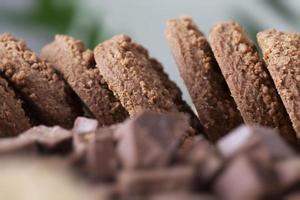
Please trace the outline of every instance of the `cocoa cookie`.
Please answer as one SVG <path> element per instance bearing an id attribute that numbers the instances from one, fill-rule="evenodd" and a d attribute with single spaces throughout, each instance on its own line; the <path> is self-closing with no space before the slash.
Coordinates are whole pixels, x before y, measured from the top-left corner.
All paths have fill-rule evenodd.
<path id="1" fill-rule="evenodd" d="M 201 121 L 210 140 L 215 141 L 227 133 L 238 125 L 242 123 L 242 119 L 239 112 L 222 75 L 208 43 L 204 35 L 200 32 L 198 28 L 189 17 L 180 17 L 182 18 L 173 19 L 168 21 L 165 33 L 167 40 L 177 64 L 181 75 L 188 89 L 198 113 L 200 121 Z"/>
<path id="2" fill-rule="evenodd" d="M 128 114 L 119 101 L 108 88 L 107 84 L 99 73 L 99 69 L 95 67 L 93 52 L 89 50 L 87 50 L 82 42 L 69 36 L 60 35 L 56 35 L 55 40 L 43 48 L 41 52 L 41 57 L 52 63 L 56 69 L 62 74 L 64 78 L 80 98 L 87 108 L 94 116 L 98 120 L 100 125 L 110 125 L 122 121 L 127 118 Z"/>
<path id="3" fill-rule="evenodd" d="M 267 67 L 273 79 L 279 94 L 283 102 L 292 122 L 294 128 L 297 133 L 297 138 L 300 139 L 300 50 L 300 35 L 296 33 L 288 32 L 282 32 L 278 31 L 274 30 L 268 30 L 258 33 L 257 37 L 259 45 L 262 50 L 264 59 L 267 64 Z"/>
<path id="4" fill-rule="evenodd" d="M 229 21 L 215 25 L 212 29 L 209 38 L 213 52 L 234 98 L 244 120 L 248 124 L 258 124 L 278 129 L 281 135 L 290 142 L 295 142 L 295 133 L 290 123 L 289 118 L 281 100 L 277 92 L 274 84 L 262 60 L 260 59 L 254 44 L 248 37 L 240 25 L 236 22 Z"/>
<path id="5" fill-rule="evenodd" d="M 26 116 L 24 111 L 20 100 L 16 98 L 14 91 L 10 88 L 9 87 L 7 81 L 0 76 L 0 130 L 0 137 L 10 136 L 14 136 L 30 128 L 30 125 L 28 117 Z"/>
<path id="6" fill-rule="evenodd" d="M 2 34 L 0 37 L 0 70 L 22 97 L 30 107 L 30 110 L 40 122 L 49 125 L 57 124 L 67 128 L 71 127 L 78 113 L 78 108 L 76 108 L 69 89 L 65 82 L 58 76 L 51 65 L 48 63 L 39 59 L 31 50 L 27 48 L 24 42 L 16 39 L 9 34 Z"/>
<path id="7" fill-rule="evenodd" d="M 174 82 L 172 82 L 164 71 L 162 65 L 156 60 L 150 57 L 147 50 L 139 44 L 135 43 L 127 36 L 123 35 L 119 35 L 97 46 L 95 50 L 95 57 L 98 68 L 111 89 L 120 100 L 122 104 L 128 111 L 130 115 L 134 115 L 143 110 L 150 110 L 160 112 L 186 112 L 190 117 L 191 125 L 198 133 L 203 129 L 196 116 L 186 102 L 181 99 L 181 92 Z"/>
<path id="8" fill-rule="evenodd" d="M 130 37 L 123 35 L 118 35 L 109 40 L 106 41 L 95 48 L 95 59 L 101 74 L 108 84 L 109 87 L 119 99 L 122 104 L 128 111 L 131 116 L 136 114 L 144 110 L 150 110 L 160 112 L 178 112 L 177 106 L 173 100 L 173 95 L 165 86 L 160 76 L 155 69 L 146 49 L 139 45 L 131 41 Z"/>

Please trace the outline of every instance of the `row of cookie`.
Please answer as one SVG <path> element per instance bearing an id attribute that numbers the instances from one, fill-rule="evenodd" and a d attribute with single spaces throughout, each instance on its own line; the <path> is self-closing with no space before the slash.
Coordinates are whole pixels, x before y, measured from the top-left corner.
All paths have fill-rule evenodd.
<path id="1" fill-rule="evenodd" d="M 260 57 L 255 45 L 249 38 L 241 26 L 236 22 L 230 21 L 217 24 L 211 29 L 208 42 L 203 34 L 188 16 L 167 21 L 166 37 L 180 71 L 181 75 L 184 80 L 199 114 L 199 118 L 211 140 L 216 141 L 233 128 L 244 121 L 247 124 L 256 124 L 276 128 L 287 141 L 294 143 L 300 136 L 300 35 L 295 33 L 281 32 L 274 30 L 268 30 L 258 33 L 258 41 L 264 56 L 264 62 Z"/>
<path id="2" fill-rule="evenodd" d="M 135 43 L 127 36 L 122 35 L 116 36 L 97 46 L 94 52 L 86 49 L 82 42 L 71 37 L 58 35 L 52 43 L 44 47 L 41 54 L 42 58 L 53 64 L 40 60 L 21 42 L 6 34 L 1 37 L 2 58 L 0 65 L 1 72 L 27 103 L 30 110 L 42 123 L 50 125 L 58 124 L 66 127 L 73 121 L 74 117 L 83 113 L 75 96 L 80 98 L 84 112 L 95 118 L 103 125 L 109 125 L 123 120 L 129 115 L 134 115 L 143 110 L 151 110 L 161 112 L 188 112 L 192 119 L 192 125 L 197 132 L 201 132 L 202 128 L 196 117 L 181 97 L 181 93 L 175 83 L 170 80 L 163 70 L 161 64 L 154 59 L 149 57 L 148 52 L 142 46 Z M 274 31 L 267 31 L 261 34 L 261 46 L 265 45 L 264 50 L 268 62 L 271 74 L 259 56 L 255 47 L 237 22 L 226 22 L 215 26 L 212 30 L 210 36 L 211 44 L 208 43 L 204 36 L 193 23 L 190 18 L 179 18 L 168 21 L 166 35 L 182 76 L 188 88 L 198 112 L 199 118 L 210 140 L 216 141 L 226 133 L 244 121 L 249 124 L 258 124 L 278 129 L 282 136 L 292 143 L 296 141 L 295 129 L 298 134 L 299 114 L 297 109 L 299 92 L 297 61 L 297 52 L 299 45 L 299 35 L 290 33 L 282 33 Z M 278 50 L 267 51 L 267 44 L 276 46 Z M 70 89 L 70 85 L 75 93 L 74 95 Z"/>
<path id="3" fill-rule="evenodd" d="M 70 127 L 77 116 L 84 115 L 97 119 L 102 126 L 117 123 L 144 110 L 151 110 L 159 112 L 184 112 L 190 116 L 191 125 L 195 131 L 201 132 L 202 128 L 198 119 L 186 102 L 182 100 L 180 90 L 175 83 L 171 81 L 159 62 L 149 57 L 147 51 L 139 45 L 133 42 L 126 36 L 117 36 L 98 46 L 95 56 L 99 65 L 96 66 L 93 52 L 85 48 L 82 42 L 69 36 L 57 35 L 52 43 L 43 48 L 40 59 L 27 47 L 24 42 L 16 39 L 11 34 L 2 34 L 0 38 L 0 84 L 1 99 L 4 103 L 1 108 L 0 136 L 10 136 L 18 134 L 33 125 L 41 124 L 50 125 L 59 125 L 66 128 Z"/>

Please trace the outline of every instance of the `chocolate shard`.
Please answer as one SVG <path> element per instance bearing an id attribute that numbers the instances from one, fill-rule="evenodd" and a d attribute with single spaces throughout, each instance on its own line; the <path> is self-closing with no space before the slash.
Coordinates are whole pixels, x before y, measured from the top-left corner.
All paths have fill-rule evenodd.
<path id="1" fill-rule="evenodd" d="M 277 175 L 278 179 L 278 181 L 280 184 L 283 191 L 283 192 L 288 190 L 293 189 L 294 186 L 300 186 L 300 158 L 298 157 L 297 157 L 284 161 L 276 163 L 275 167 L 275 171 Z"/>
<path id="2" fill-rule="evenodd" d="M 163 168 L 148 170 L 126 170 L 121 172 L 118 177 L 117 184 L 118 190 L 120 194 L 126 196 L 143 195 L 156 194 L 154 193 L 177 191 L 175 192 L 184 191 L 192 191 L 193 189 L 195 172 L 193 167 L 189 166 L 178 166 L 171 168 Z"/>
<path id="3" fill-rule="evenodd" d="M 261 155 L 264 153 L 272 159 L 277 160 L 289 158 L 295 156 L 295 154 L 291 148 L 286 144 L 275 130 L 268 128 L 256 126 L 247 126 L 243 125 L 234 130 L 229 134 L 222 138 L 217 144 L 218 148 L 225 157 L 232 157 L 242 152 L 256 152 Z M 258 151 L 259 148 L 262 151 Z"/>
<path id="4" fill-rule="evenodd" d="M 197 184 L 200 189 L 209 185 L 218 174 L 221 170 L 223 168 L 224 164 L 223 160 L 218 151 L 205 140 L 201 138 L 197 138 L 194 143 L 193 143 L 190 151 L 186 156 L 185 158 L 188 163 L 193 165 L 196 169 L 197 175 Z"/>
<path id="5" fill-rule="evenodd" d="M 95 139 L 89 141 L 89 143 L 87 147 L 86 156 L 85 163 L 86 161 L 85 168 L 87 173 L 90 178 L 95 179 L 109 180 L 113 178 L 116 172 L 117 166 L 117 158 L 115 150 L 114 141 L 112 135 L 102 134 L 95 136 Z"/>
<path id="6" fill-rule="evenodd" d="M 117 148 L 117 151 L 124 167 L 128 169 L 147 168 L 163 166 L 167 165 L 170 160 L 182 137 L 186 132 L 189 126 L 187 117 L 185 115 L 177 114 L 160 114 L 148 111 L 147 111 L 137 115 L 137 116 L 132 119 L 128 120 L 117 128 L 116 133 L 119 140 Z"/>
<path id="7" fill-rule="evenodd" d="M 1 157 L 3 155 L 20 154 L 24 154 L 28 155 L 28 153 L 34 153 L 37 151 L 35 143 L 33 139 L 32 138 L 28 138 L 22 137 L 24 138 L 15 137 L 17 138 L 6 138 L 0 139 L 0 153 Z"/>
<path id="8" fill-rule="evenodd" d="M 250 158 L 246 156 L 238 156 L 232 160 L 232 161 L 223 172 L 216 180 L 213 187 L 216 193 L 220 199 L 230 200 L 247 199 L 264 199 L 268 196 L 272 196 L 277 191 L 278 187 L 276 180 L 272 175 L 272 171 L 267 168 L 263 167 L 255 162 Z"/>
<path id="9" fill-rule="evenodd" d="M 21 135 L 18 137 L 21 139 L 26 138 L 34 140 L 39 149 L 40 152 L 47 153 L 53 153 L 57 152 L 62 153 L 67 153 L 71 151 L 72 147 L 72 135 L 71 131 L 69 131 L 58 126 L 50 127 L 45 126 L 41 125 L 41 126 L 34 127 L 25 132 Z"/>
<path id="10" fill-rule="evenodd" d="M 217 199 L 214 195 L 210 194 L 200 194 L 196 193 L 178 192 L 171 192 L 169 193 L 165 193 L 154 195 L 149 198 L 149 200 L 185 200 L 215 200 Z"/>
<path id="11" fill-rule="evenodd" d="M 29 153 L 27 152 L 36 153 L 60 153 L 62 154 L 71 152 L 72 146 L 72 133 L 69 131 L 57 126 L 51 127 L 44 126 L 40 126 L 34 127 L 28 130 L 17 137 L 1 139 L 0 142 L 0 154 L 19 153 Z"/>
<path id="12" fill-rule="evenodd" d="M 107 135 L 113 138 L 114 138 L 114 136 L 115 126 L 111 126 L 98 128 L 96 129 L 94 125 L 91 124 L 95 121 L 87 118 L 83 118 L 77 121 L 78 123 L 73 128 L 73 153 L 71 157 L 72 162 L 79 164 L 83 163 L 86 157 L 87 150 L 90 143 L 95 140 L 98 135 Z M 87 127 L 84 127 L 86 122 L 87 123 L 88 123 Z"/>
<path id="13" fill-rule="evenodd" d="M 76 134 L 92 132 L 96 130 L 98 127 L 98 122 L 97 120 L 84 117 L 77 117 L 74 123 L 74 125 L 72 131 L 72 132 Z"/>

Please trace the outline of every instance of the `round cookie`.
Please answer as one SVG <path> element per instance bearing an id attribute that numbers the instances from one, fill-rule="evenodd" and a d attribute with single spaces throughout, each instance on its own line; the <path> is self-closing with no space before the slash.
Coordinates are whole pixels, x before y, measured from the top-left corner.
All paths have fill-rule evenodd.
<path id="1" fill-rule="evenodd" d="M 242 123 L 242 119 L 234 101 L 230 94 L 224 79 L 216 62 L 210 47 L 204 35 L 200 32 L 198 28 L 188 16 L 175 19 L 168 20 L 165 33 L 168 43 L 179 69 L 180 74 L 183 79 L 192 98 L 194 104 L 198 113 L 199 118 L 204 127 L 207 134 L 210 140 L 215 141 L 230 131 L 237 126 Z"/>
<path id="2" fill-rule="evenodd" d="M 249 124 L 257 124 L 272 127 L 278 129 L 281 135 L 288 141 L 292 143 L 295 142 L 295 133 L 283 104 L 277 92 L 274 84 L 262 60 L 260 59 L 254 43 L 250 41 L 246 34 L 239 24 L 236 22 L 229 21 L 215 25 L 212 29 L 209 36 L 210 43 L 214 54 L 228 85 L 232 95 L 233 96 L 245 122 Z"/>
<path id="3" fill-rule="evenodd" d="M 259 45 L 262 50 L 264 59 L 267 64 L 267 67 L 273 79 L 276 86 L 278 92 L 284 104 L 292 122 L 294 128 L 297 133 L 298 142 L 300 139 L 300 35 L 296 33 L 288 32 L 284 32 L 278 31 L 274 30 L 268 30 L 258 33 L 257 37 Z"/>
<path id="4" fill-rule="evenodd" d="M 159 76 L 154 69 L 148 55 L 147 51 L 142 47 L 132 42 L 128 36 L 123 35 L 119 35 L 98 45 L 95 49 L 95 59 L 100 72 L 108 84 L 109 87 L 119 99 L 124 107 L 126 108 L 131 116 L 136 114 L 144 110 L 150 110 L 160 112 L 178 112 L 177 108 L 169 91 L 165 88 Z"/>
<path id="5" fill-rule="evenodd" d="M 110 88 L 120 100 L 122 104 L 128 111 L 131 116 L 136 114 L 144 110 L 150 110 L 158 112 L 185 112 L 191 117 L 191 124 L 196 131 L 201 131 L 202 127 L 197 118 L 186 103 L 181 99 L 181 92 L 174 82 L 172 82 L 164 71 L 160 63 L 154 59 L 149 57 L 147 50 L 140 45 L 133 42 L 128 36 L 122 35 L 118 35 L 96 47 L 94 53 L 97 66 Z"/>
<path id="6" fill-rule="evenodd" d="M 84 44 L 80 41 L 68 36 L 61 35 L 57 35 L 54 41 L 43 48 L 41 52 L 41 57 L 45 59 L 54 65 L 55 69 L 59 71 L 81 100 L 92 114 L 98 121 L 100 125 L 109 125 L 120 122 L 126 119 L 128 115 L 127 111 L 122 106 L 118 99 L 116 99 L 112 92 L 109 90 L 107 85 L 103 78 L 99 73 L 99 69 L 95 67 L 95 63 L 92 51 L 85 49 Z"/>
<path id="7" fill-rule="evenodd" d="M 0 103 L 1 101 L 0 108 L 0 137 L 14 136 L 17 135 L 30 128 L 30 125 L 29 120 L 25 114 L 25 113 L 22 107 L 20 100 L 17 99 L 14 92 L 8 85 L 7 81 L 1 77 L 0 78 Z"/>
<path id="8" fill-rule="evenodd" d="M 32 51 L 28 49 L 23 41 L 19 41 L 9 34 L 2 34 L 0 37 L 0 70 L 3 74 L 12 84 L 21 96 L 37 120 L 41 123 L 48 125 L 60 125 L 66 128 L 72 127 L 74 120 L 78 114 L 80 109 L 77 108 L 71 95 L 71 91 L 66 84 L 58 75 L 50 64 L 39 59 Z"/>

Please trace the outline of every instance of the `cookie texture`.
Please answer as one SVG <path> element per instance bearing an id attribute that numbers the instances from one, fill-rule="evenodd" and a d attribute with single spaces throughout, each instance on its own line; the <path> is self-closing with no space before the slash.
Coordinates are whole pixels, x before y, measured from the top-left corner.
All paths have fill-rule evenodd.
<path id="1" fill-rule="evenodd" d="M 79 40 L 77 40 L 69 36 L 61 35 L 56 35 L 55 40 L 43 48 L 41 52 L 41 57 L 45 59 L 54 65 L 55 69 L 59 71 L 78 96 L 88 109 L 98 121 L 100 125 L 109 125 L 120 122 L 127 118 L 128 112 L 123 107 L 118 99 L 116 99 L 111 90 L 109 90 L 107 85 L 103 78 L 99 73 L 99 69 L 95 67 L 94 55 L 92 51 L 85 48 L 84 44 Z"/>
<path id="2" fill-rule="evenodd" d="M 50 64 L 39 59 L 31 50 L 27 48 L 24 42 L 16 39 L 11 34 L 2 34 L 0 37 L 0 70 L 7 79 L 11 82 L 13 86 L 21 95 L 30 107 L 30 110 L 40 122 L 48 125 L 52 125 L 56 124 L 68 128 L 72 126 L 74 120 L 78 114 L 78 110 L 75 106 L 74 100 L 71 96 L 71 91 L 63 80 L 58 75 Z"/>
<path id="3" fill-rule="evenodd" d="M 215 141 L 237 126 L 242 123 L 242 119 L 223 77 L 208 42 L 205 37 L 194 23 L 190 17 L 179 17 L 181 18 L 172 19 L 167 22 L 165 33 L 168 43 L 179 69 L 180 74 L 184 81 L 192 98 L 194 104 L 198 113 L 199 118 L 204 127 L 207 134 L 210 140 Z"/>
<path id="4" fill-rule="evenodd" d="M 8 85 L 7 81 L 0 76 L 0 130 L 0 137 L 14 136 L 19 134 L 24 131 L 30 128 L 30 125 L 28 117 L 26 116 L 24 111 L 20 100 L 16 98 L 16 96 L 14 92 Z"/>
<path id="5" fill-rule="evenodd" d="M 267 67 L 273 79 L 277 89 L 285 106 L 291 120 L 294 128 L 297 134 L 298 141 L 300 138 L 300 35 L 296 33 L 288 32 L 283 32 L 272 29 L 273 30 L 268 30 L 258 33 L 257 37 L 259 45 L 262 50 L 264 59 L 267 64 Z"/>
<path id="6" fill-rule="evenodd" d="M 255 46 L 250 40 L 242 28 L 237 22 L 230 21 L 215 25 L 212 29 L 209 37 L 213 52 L 234 98 L 244 120 L 248 124 L 258 124 L 271 127 L 279 130 L 280 134 L 290 142 L 295 142 L 295 133 L 291 125 L 289 118 L 282 102 L 277 92 L 274 84 L 262 60 L 260 59 Z"/>
<path id="7" fill-rule="evenodd" d="M 146 49 L 140 45 L 132 41 L 131 38 L 125 35 L 118 35 L 96 47 L 94 53 L 97 66 L 104 78 L 107 82 L 109 87 L 120 100 L 122 104 L 128 111 L 131 116 L 132 116 L 144 110 L 150 110 L 163 113 L 170 112 L 183 112 L 189 115 L 192 126 L 196 132 L 201 132 L 202 127 L 198 119 L 186 102 L 182 99 L 180 90 L 174 82 L 170 80 L 168 76 L 164 71 L 162 65 L 156 60 L 150 57 Z"/>
<path id="8" fill-rule="evenodd" d="M 143 110 L 151 110 L 159 112 L 176 112 L 178 110 L 173 100 L 172 94 L 167 89 L 164 85 L 160 77 L 155 70 L 146 50 L 141 46 L 135 43 L 133 43 L 129 37 L 124 35 L 118 35 L 97 46 L 95 50 L 95 59 L 100 72 L 108 84 L 109 87 L 120 100 L 122 104 L 128 111 L 130 115 L 134 115 Z"/>

